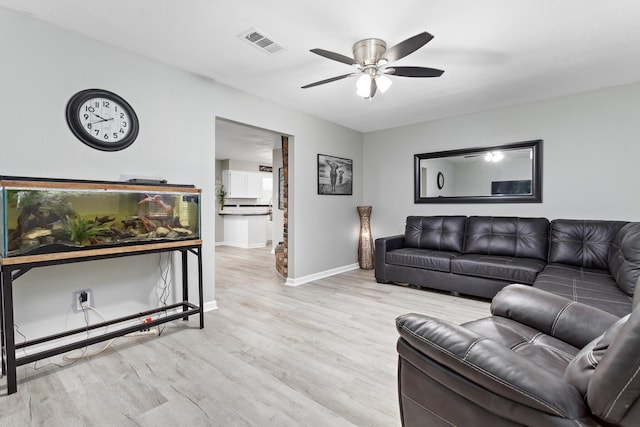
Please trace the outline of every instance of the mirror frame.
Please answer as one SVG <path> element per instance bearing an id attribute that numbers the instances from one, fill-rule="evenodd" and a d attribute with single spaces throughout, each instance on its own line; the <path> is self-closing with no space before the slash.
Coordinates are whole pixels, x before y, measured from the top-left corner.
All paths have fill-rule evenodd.
<path id="1" fill-rule="evenodd" d="M 542 140 L 527 141 L 497 146 L 469 148 L 428 153 L 414 154 L 414 203 L 542 203 Z M 420 161 L 424 159 L 428 159 L 459 156 L 479 153 L 490 151 L 513 149 L 519 148 L 532 148 L 532 195 L 507 195 L 471 196 L 420 197 Z"/>

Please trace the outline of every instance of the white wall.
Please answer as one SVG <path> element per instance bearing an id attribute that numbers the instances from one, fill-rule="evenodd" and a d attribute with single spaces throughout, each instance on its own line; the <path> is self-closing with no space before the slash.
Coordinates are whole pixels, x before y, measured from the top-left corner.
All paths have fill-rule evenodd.
<path id="1" fill-rule="evenodd" d="M 362 177 L 362 135 L 358 133 L 215 83 L 209 79 L 181 71 L 0 8 L 0 51 L 3 57 L 0 69 L 0 129 L 2 149 L 0 171 L 4 175 L 102 180 L 118 180 L 121 175 L 162 176 L 172 183 L 193 184 L 203 189 L 202 210 L 205 298 L 209 306 L 215 306 L 214 267 L 215 213 L 215 118 L 222 117 L 293 135 L 290 155 L 292 182 L 290 189 L 290 277 L 301 277 L 356 262 L 356 206 L 362 201 L 362 182 L 357 179 L 353 197 L 321 197 L 316 195 L 315 172 L 316 154 L 320 152 L 354 159 L 355 176 Z M 146 307 L 154 302 L 154 286 L 159 282 L 158 255 L 148 257 L 89 262 L 33 270 L 21 277 L 15 287 L 16 321 L 29 338 L 58 330 L 60 326 L 75 326 L 83 323 L 80 315 L 70 313 L 71 291 L 93 287 L 97 305 L 110 317 Z M 140 119 L 140 134 L 135 143 L 124 151 L 107 153 L 92 149 L 79 142 L 68 129 L 64 114 L 66 102 L 75 92 L 88 88 L 102 88 L 121 94 L 135 109 Z"/>
<path id="2" fill-rule="evenodd" d="M 375 238 L 403 232 L 406 215 L 437 215 L 441 214 L 539 216 L 554 218 L 613 219 L 640 221 L 640 200 L 637 196 L 640 171 L 638 164 L 640 157 L 640 84 L 633 84 L 560 98 L 369 133 L 364 136 L 365 189 L 364 202 L 373 206 L 371 223 Z M 483 146 L 490 146 L 543 138 L 543 204 L 413 204 L 413 155 L 419 153 Z"/>

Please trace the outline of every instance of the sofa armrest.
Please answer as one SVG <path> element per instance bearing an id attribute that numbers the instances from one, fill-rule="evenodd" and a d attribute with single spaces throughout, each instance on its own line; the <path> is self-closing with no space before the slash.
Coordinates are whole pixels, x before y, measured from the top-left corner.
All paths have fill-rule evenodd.
<path id="1" fill-rule="evenodd" d="M 491 310 L 492 315 L 508 318 L 527 325 L 548 335 L 553 336 L 578 348 L 582 347 L 605 332 L 609 327 L 620 318 L 597 308 L 571 300 L 561 296 L 525 285 L 514 284 L 504 288 L 492 299 Z"/>
<path id="2" fill-rule="evenodd" d="M 381 252 L 385 252 L 396 249 L 403 248 L 404 246 L 404 234 L 391 236 L 375 239 L 375 246 L 376 252 L 380 251 Z"/>
<path id="3" fill-rule="evenodd" d="M 396 235 L 387 237 L 379 238 L 375 240 L 375 266 L 374 264 L 375 272 L 375 276 L 378 282 L 386 282 L 385 267 L 385 258 L 388 251 L 404 247 L 404 235 Z"/>
<path id="4" fill-rule="evenodd" d="M 444 320 L 411 313 L 396 318 L 396 325 L 402 339 L 426 357 L 433 360 L 466 379 L 503 398 L 552 415 L 574 419 L 586 416 L 589 412 L 581 395 L 576 388 L 564 381 L 563 377 L 544 370 L 526 358 L 492 340 L 460 326 Z"/>

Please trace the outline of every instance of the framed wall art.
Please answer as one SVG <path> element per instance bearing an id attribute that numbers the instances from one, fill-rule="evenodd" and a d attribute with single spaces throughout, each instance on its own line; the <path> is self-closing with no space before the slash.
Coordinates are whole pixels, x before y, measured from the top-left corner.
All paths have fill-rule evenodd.
<path id="1" fill-rule="evenodd" d="M 352 195 L 353 179 L 353 160 L 322 154 L 318 154 L 317 159 L 317 183 L 318 187 L 317 192 L 322 195 Z"/>

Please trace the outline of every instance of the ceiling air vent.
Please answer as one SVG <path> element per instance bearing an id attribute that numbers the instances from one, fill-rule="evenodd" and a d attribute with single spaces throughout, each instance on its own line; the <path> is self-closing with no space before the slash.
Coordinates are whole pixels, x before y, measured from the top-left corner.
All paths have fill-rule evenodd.
<path id="1" fill-rule="evenodd" d="M 266 36 L 265 34 L 260 31 L 255 29 L 251 29 L 241 34 L 240 37 L 255 47 L 265 52 L 270 53 L 275 53 L 283 49 L 283 46 L 276 42 L 270 37 Z"/>

